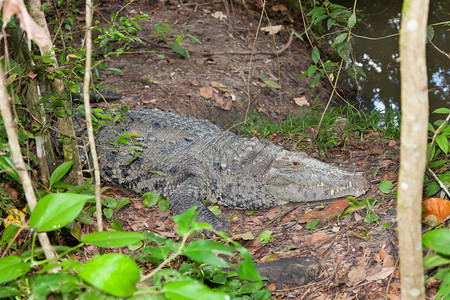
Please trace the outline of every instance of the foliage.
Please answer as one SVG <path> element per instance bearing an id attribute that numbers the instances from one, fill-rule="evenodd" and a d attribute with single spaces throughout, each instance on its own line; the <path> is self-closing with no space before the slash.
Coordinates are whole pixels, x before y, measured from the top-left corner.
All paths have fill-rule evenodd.
<path id="1" fill-rule="evenodd" d="M 434 126 L 431 124 L 427 125 L 430 132 L 429 142 L 427 147 L 427 151 L 429 166 L 428 174 L 432 175 L 431 171 L 436 174 L 440 183 L 432 176 L 431 177 L 425 176 L 424 181 L 426 185 L 425 193 L 428 198 L 441 192 L 444 193 L 443 189 L 444 185 L 448 191 L 450 188 L 450 173 L 448 161 L 450 138 L 450 127 L 447 121 L 441 119 L 434 122 Z M 434 111 L 433 113 L 450 115 L 450 109 L 446 108 L 441 108 Z"/>
<path id="2" fill-rule="evenodd" d="M 297 116 L 289 114 L 285 121 L 279 123 L 272 123 L 262 118 L 256 113 L 250 114 L 238 129 L 239 134 L 247 136 L 255 136 L 266 139 L 271 139 L 275 136 L 281 136 L 283 140 L 291 141 L 293 149 L 306 149 L 312 146 L 311 140 L 313 139 L 320 151 L 328 155 L 328 150 L 338 146 L 347 146 L 352 137 L 362 138 L 372 130 L 382 133 L 384 137 L 394 139 L 399 137 L 399 123 L 392 124 L 392 120 L 387 119 L 395 115 L 395 120 L 398 120 L 398 113 L 392 111 L 382 112 L 377 110 L 367 115 L 348 106 L 344 106 L 332 107 L 324 114 L 320 130 L 318 129 L 322 114 L 323 109 L 318 105 L 313 105 L 307 114 L 303 108 L 301 115 Z M 313 137 L 311 133 L 316 133 Z"/>
<path id="3" fill-rule="evenodd" d="M 56 262 L 36 259 L 34 242 L 37 232 L 52 231 L 72 221 L 82 210 L 84 204 L 91 195 L 66 194 L 49 194 L 41 200 L 31 214 L 30 223 L 33 239 L 30 252 L 25 252 L 20 256 L 10 255 L 0 259 L 0 296 L 5 297 L 14 296 L 20 298 L 56 296 L 66 298 L 96 296 L 104 299 L 109 295 L 117 297 L 136 297 L 144 295 L 157 297 L 163 293 L 167 299 L 179 299 L 181 294 L 186 299 L 227 299 L 250 295 L 252 299 L 265 299 L 271 294 L 268 290 L 262 290 L 262 281 L 247 250 L 236 243 L 228 239 L 229 245 L 207 240 L 197 240 L 187 243 L 188 238 L 195 230 L 202 229 L 214 230 L 207 224 L 192 222 L 196 216 L 195 207 L 174 218 L 178 226 L 178 231 L 183 237 L 180 243 L 152 233 L 118 232 L 96 232 L 85 235 L 82 239 L 82 243 L 60 253 Z M 59 260 L 86 244 L 108 249 L 136 245 L 144 245 L 139 254 L 132 255 L 140 261 L 153 263 L 159 272 L 154 271 L 148 275 L 142 275 L 138 264 L 126 254 L 110 253 L 99 255 L 84 263 L 73 259 Z M 162 268 L 175 259 L 184 260 L 179 270 Z M 237 261 L 238 265 L 234 267 L 217 253 Z M 38 274 L 28 274 L 32 268 L 39 269 Z M 60 268 L 58 274 L 53 274 L 51 269 Z M 153 278 L 153 284 L 149 285 L 146 280 Z M 221 268 L 227 268 L 232 271 L 225 271 Z M 233 279 L 237 275 L 242 279 Z M 225 238 L 224 234 L 216 232 Z"/>
<path id="4" fill-rule="evenodd" d="M 315 36 L 319 45 L 327 43 L 324 32 L 334 32 L 335 37 L 331 45 L 335 50 L 341 59 L 348 64 L 346 70 L 351 78 L 357 80 L 357 74 L 365 78 L 366 75 L 362 68 L 357 65 L 352 54 L 352 47 L 350 38 L 352 34 L 352 28 L 356 25 L 357 21 L 356 13 L 360 11 L 353 11 L 346 7 L 326 1 L 322 1 L 319 5 L 315 5 L 307 12 L 308 21 L 311 26 L 312 30 L 311 34 L 324 35 L 320 37 Z M 319 47 L 313 45 L 312 57 L 313 63 L 308 69 L 299 79 L 307 77 L 312 79 L 311 87 L 316 87 L 320 79 L 325 75 L 328 77 L 331 82 L 338 80 L 337 76 L 340 72 L 340 68 L 338 63 L 329 60 L 321 59 Z"/>

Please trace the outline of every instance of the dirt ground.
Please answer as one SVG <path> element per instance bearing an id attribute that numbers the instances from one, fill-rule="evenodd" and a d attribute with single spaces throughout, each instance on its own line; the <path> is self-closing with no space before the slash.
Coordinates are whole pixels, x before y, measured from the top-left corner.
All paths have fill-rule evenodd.
<path id="1" fill-rule="evenodd" d="M 122 76 L 112 72 L 103 74 L 100 80 L 122 91 L 123 99 L 109 103 L 122 104 L 132 108 L 145 107 L 163 109 L 207 119 L 227 129 L 231 128 L 249 112 L 258 111 L 270 120 L 281 120 L 288 113 L 301 114 L 305 99 L 310 104 L 319 93 L 321 104 L 328 98 L 330 87 L 321 82 L 317 88 L 312 89 L 308 80 L 298 80 L 311 63 L 311 49 L 307 43 L 295 38 L 278 57 L 273 53 L 289 42 L 289 32 L 281 32 L 273 36 L 258 32 L 259 15 L 257 1 L 247 1 L 247 7 L 236 1 L 210 1 L 141 1 L 132 1 L 125 7 L 125 1 L 108 1 L 98 7 L 95 17 L 109 19 L 109 14 L 122 9 L 119 16 L 136 16 L 144 13 L 150 15 L 153 22 L 170 22 L 172 41 L 179 34 L 190 34 L 200 40 L 201 44 L 185 36 L 181 44 L 190 52 L 190 58 L 186 59 L 172 51 L 168 44 L 150 37 L 154 33 L 152 24 L 147 23 L 139 34 L 147 44 L 133 46 L 131 52 L 110 60 L 108 64 L 123 71 Z M 331 159 L 320 157 L 314 152 L 308 153 L 317 158 L 346 168 L 365 172 L 374 184 L 365 197 L 374 197 L 377 201 L 373 210 L 380 220 L 366 223 L 367 209 L 356 210 L 344 218 L 337 220 L 329 217 L 338 212 L 341 202 L 331 201 L 309 204 L 291 204 L 249 214 L 245 211 L 234 210 L 222 207 L 221 218 L 229 218 L 231 234 L 251 252 L 256 262 L 291 257 L 315 256 L 321 259 L 322 270 L 318 278 L 303 286 L 282 285 L 281 290 L 269 285 L 275 299 L 399 299 L 399 278 L 397 248 L 395 204 L 394 194 L 384 195 L 377 191 L 377 184 L 382 180 L 397 181 L 398 155 L 398 142 L 381 140 L 375 133 L 363 141 L 356 139 L 345 149 L 331 151 Z M 132 204 L 121 210 L 118 220 L 126 230 L 149 231 L 168 237 L 176 237 L 170 212 L 161 213 L 158 209 L 145 208 L 142 204 L 142 198 L 120 188 L 111 188 L 108 193 L 117 198 L 126 197 L 132 199 Z M 287 25 L 301 32 L 301 18 L 286 12 L 278 12 L 269 7 L 272 25 Z M 269 229 L 275 239 L 263 245 L 257 236 Z M 260 79 L 260 75 L 281 85 L 280 89 L 270 88 Z M 316 228 L 306 229 L 306 222 L 318 218 L 323 220 Z M 311 211 L 319 211 L 318 215 L 311 216 Z M 264 18 L 261 26 L 269 25 Z M 147 52 L 156 49 L 156 54 Z M 326 210 L 331 203 L 336 205 Z"/>

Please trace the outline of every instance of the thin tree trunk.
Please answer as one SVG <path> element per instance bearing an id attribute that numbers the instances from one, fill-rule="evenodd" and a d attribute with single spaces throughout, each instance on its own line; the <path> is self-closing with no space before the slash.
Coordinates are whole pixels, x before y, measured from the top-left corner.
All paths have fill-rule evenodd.
<path id="1" fill-rule="evenodd" d="M 402 299 L 425 299 L 423 269 L 421 216 L 423 180 L 426 162 L 427 127 L 428 119 L 427 73 L 425 53 L 426 30 L 428 11 L 428 0 L 405 0 L 403 5 L 400 38 L 400 55 L 402 120 L 401 130 L 400 168 L 397 211 L 398 215 L 398 231 L 400 264 Z"/>
<path id="2" fill-rule="evenodd" d="M 5 127 L 8 137 L 8 141 L 11 151 L 15 167 L 19 175 L 27 202 L 30 209 L 32 211 L 36 205 L 36 200 L 31 180 L 27 172 L 21 152 L 17 134 L 17 129 L 11 113 L 9 104 L 10 100 L 6 90 L 6 86 L 4 78 L 4 74 L 2 68 L 0 68 L 0 109 L 2 117 L 4 121 Z M 47 259 L 55 258 L 55 254 L 46 233 L 39 233 L 38 238 L 43 249 Z"/>
<path id="3" fill-rule="evenodd" d="M 83 93 L 85 106 L 86 122 L 89 141 L 94 169 L 95 183 L 96 207 L 98 231 L 103 231 L 102 218 L 101 192 L 100 179 L 100 174 L 98 160 L 94 138 L 93 131 L 92 123 L 90 102 L 89 95 L 89 88 L 91 69 L 92 40 L 92 34 L 91 30 L 93 13 L 93 4 L 92 0 L 86 0 L 86 59 L 84 83 L 84 89 Z"/>
<path id="4" fill-rule="evenodd" d="M 63 115 L 61 116 L 57 115 L 57 125 L 60 131 L 60 134 L 62 138 L 62 142 L 65 161 L 72 161 L 73 163 L 71 170 L 67 175 L 66 178 L 67 183 L 75 185 L 79 185 L 83 184 L 82 172 L 82 168 L 79 156 L 77 141 L 76 142 L 74 128 L 71 116 L 64 113 L 64 111 L 71 109 L 69 101 L 63 101 Z M 40 47 L 41 52 L 43 55 L 49 53 L 53 55 L 54 63 L 55 67 L 58 67 L 57 61 L 52 50 L 52 45 L 50 35 L 46 21 L 45 16 L 41 10 L 41 4 L 39 0 L 30 0 L 29 5 L 30 13 L 34 20 L 36 21 L 47 36 L 49 41 L 46 45 Z M 62 81 L 57 78 L 49 82 L 52 93 L 57 99 L 67 99 L 65 88 Z M 51 68 L 48 72 L 52 72 Z"/>
<path id="5" fill-rule="evenodd" d="M 48 186 L 51 171 L 55 164 L 55 160 L 50 137 L 47 128 L 47 121 L 45 111 L 42 104 L 37 104 L 39 101 L 39 97 L 37 85 L 37 81 L 33 78 L 22 84 L 22 90 L 26 91 L 22 94 L 22 98 L 26 104 L 29 112 L 32 116 L 33 127 L 39 129 L 34 135 L 36 143 L 36 151 L 39 162 L 41 180 L 44 185 Z M 17 26 L 13 28 L 7 28 L 8 40 L 11 49 L 14 49 L 15 58 L 20 65 L 25 67 L 27 73 L 33 69 L 32 58 L 22 30 Z"/>

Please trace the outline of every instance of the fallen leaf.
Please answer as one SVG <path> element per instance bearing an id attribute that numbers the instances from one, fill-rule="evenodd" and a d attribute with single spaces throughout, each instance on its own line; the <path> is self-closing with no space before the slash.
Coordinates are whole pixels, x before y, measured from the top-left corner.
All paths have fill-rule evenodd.
<path id="1" fill-rule="evenodd" d="M 214 99 L 215 101 L 214 106 L 220 107 L 221 109 L 229 111 L 230 109 L 231 111 L 232 103 L 231 99 L 226 99 L 223 97 L 217 94 L 213 94 Z"/>
<path id="2" fill-rule="evenodd" d="M 276 290 L 276 285 L 274 283 L 270 283 L 267 288 L 269 290 L 272 292 Z"/>
<path id="3" fill-rule="evenodd" d="M 5 228 L 9 226 L 11 224 L 23 225 L 25 220 L 25 216 L 24 212 L 17 210 L 19 209 L 14 208 L 8 210 L 9 215 L 4 219 L 4 224 Z"/>
<path id="4" fill-rule="evenodd" d="M 319 219 L 323 221 L 327 219 L 327 220 L 331 220 L 336 218 L 337 216 L 342 214 L 345 209 L 349 206 L 349 200 L 345 199 L 343 200 L 338 200 L 329 205 L 328 207 L 321 211 L 314 211 L 312 210 L 308 212 L 301 217 L 299 221 L 301 223 L 310 222 L 310 221 Z"/>
<path id="5" fill-rule="evenodd" d="M 199 85 L 198 81 L 194 80 L 191 82 L 192 85 L 197 86 Z"/>
<path id="6" fill-rule="evenodd" d="M 213 96 L 213 89 L 210 87 L 201 87 L 199 91 L 200 96 L 206 99 L 211 99 Z"/>
<path id="7" fill-rule="evenodd" d="M 366 279 L 366 272 L 365 268 L 361 267 L 355 267 L 357 268 L 353 268 L 348 274 L 348 277 L 349 281 L 347 282 L 347 286 L 354 286 L 360 283 Z"/>
<path id="8" fill-rule="evenodd" d="M 382 270 L 373 274 L 367 275 L 366 279 L 370 282 L 386 278 L 387 277 L 393 273 L 395 269 L 394 267 L 391 267 L 387 268 L 382 268 Z"/>
<path id="9" fill-rule="evenodd" d="M 329 239 L 330 238 L 329 235 L 326 234 L 322 232 L 315 232 L 317 233 L 313 233 L 303 244 L 304 245 L 312 245 L 321 243 Z"/>
<path id="10" fill-rule="evenodd" d="M 221 21 L 227 18 L 227 16 L 220 11 L 217 12 L 213 13 L 212 12 L 211 16 L 216 19 L 219 19 Z"/>
<path id="11" fill-rule="evenodd" d="M 301 106 L 310 106 L 309 102 L 307 100 L 306 96 L 301 96 L 303 97 L 298 97 L 293 99 L 296 105 Z"/>
<path id="12" fill-rule="evenodd" d="M 276 4 L 271 7 L 271 9 L 272 11 L 277 12 L 286 12 L 288 11 L 287 7 L 283 4 Z"/>
<path id="13" fill-rule="evenodd" d="M 248 231 L 248 232 L 241 234 L 234 235 L 232 238 L 234 240 L 242 239 L 245 240 L 254 240 L 255 238 L 251 231 Z"/>
<path id="14" fill-rule="evenodd" d="M 278 33 L 283 27 L 282 25 L 279 25 L 275 26 L 268 26 L 260 28 L 261 32 L 267 33 L 271 35 L 274 35 Z"/>
<path id="15" fill-rule="evenodd" d="M 427 220 L 433 220 L 431 221 L 441 222 L 445 220 L 450 214 L 450 201 L 444 199 L 438 198 L 430 198 L 425 200 L 422 204 L 423 208 L 423 214 L 424 222 Z"/>

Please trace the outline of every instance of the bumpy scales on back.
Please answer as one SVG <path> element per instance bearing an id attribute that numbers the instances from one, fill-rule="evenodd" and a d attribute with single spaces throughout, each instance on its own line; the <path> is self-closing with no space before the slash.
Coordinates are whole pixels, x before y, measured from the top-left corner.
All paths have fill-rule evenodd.
<path id="1" fill-rule="evenodd" d="M 163 111 L 142 109 L 126 112 L 126 120 L 113 126 L 106 126 L 100 130 L 97 141 L 102 175 L 103 179 L 126 187 L 138 193 L 154 191 L 170 199 L 170 209 L 173 214 L 180 214 L 196 204 L 199 212 L 198 221 L 210 223 L 214 228 L 226 231 L 229 225 L 226 221 L 216 217 L 203 203 L 207 199 L 215 203 L 238 209 L 263 209 L 289 202 L 304 202 L 335 198 L 350 195 L 358 196 L 364 193 L 369 186 L 368 182 L 361 174 L 350 172 L 314 159 L 301 152 L 291 152 L 273 143 L 240 137 L 207 121 Z M 139 145 L 144 147 L 139 156 L 129 151 L 129 145 L 121 145 L 119 149 L 112 146 L 114 138 L 125 133 L 132 133 Z"/>

